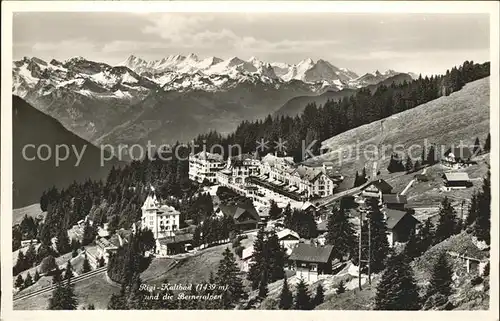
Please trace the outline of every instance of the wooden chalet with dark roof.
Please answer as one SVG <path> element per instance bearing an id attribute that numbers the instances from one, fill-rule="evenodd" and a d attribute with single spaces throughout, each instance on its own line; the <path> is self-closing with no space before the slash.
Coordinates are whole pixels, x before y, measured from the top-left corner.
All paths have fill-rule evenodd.
<path id="1" fill-rule="evenodd" d="M 166 257 L 164 256 L 173 255 L 185 252 L 192 249 L 193 235 L 192 233 L 177 234 L 178 233 L 174 236 L 169 236 L 156 240 L 156 255 Z"/>
<path id="2" fill-rule="evenodd" d="M 463 172 L 447 172 L 449 173 L 444 173 L 442 177 L 443 178 L 444 186 L 447 189 L 462 189 L 473 186 L 472 185 L 472 184 L 469 177 L 467 173 Z"/>
<path id="3" fill-rule="evenodd" d="M 251 202 L 240 202 L 236 204 L 220 204 L 219 207 L 220 212 L 226 216 L 233 218 L 236 228 L 240 231 L 244 231 L 256 229 L 258 228 L 258 225 L 261 220 L 259 215 L 255 208 Z"/>
<path id="4" fill-rule="evenodd" d="M 333 252 L 333 245 L 324 245 L 324 246 L 313 244 L 298 243 L 293 249 L 289 259 L 293 264 L 297 277 L 306 281 L 313 282 L 317 281 L 321 275 L 330 274 L 332 273 Z"/>
<path id="5" fill-rule="evenodd" d="M 383 194 L 391 194 L 393 189 L 393 187 L 384 180 L 383 179 L 379 179 L 367 184 L 364 188 L 363 186 L 361 195 L 366 198 L 369 197 L 377 198 L 381 199 Z"/>
<path id="6" fill-rule="evenodd" d="M 404 211 L 405 208 L 407 203 L 407 197 L 406 195 L 396 194 L 383 194 L 382 197 L 382 202 L 385 207 L 385 208 L 399 210 Z"/>
<path id="7" fill-rule="evenodd" d="M 385 216 L 388 234 L 388 240 L 391 247 L 397 242 L 407 242 L 409 236 L 412 229 L 416 229 L 417 225 L 421 222 L 408 212 L 394 209 L 385 209 L 384 214 Z"/>

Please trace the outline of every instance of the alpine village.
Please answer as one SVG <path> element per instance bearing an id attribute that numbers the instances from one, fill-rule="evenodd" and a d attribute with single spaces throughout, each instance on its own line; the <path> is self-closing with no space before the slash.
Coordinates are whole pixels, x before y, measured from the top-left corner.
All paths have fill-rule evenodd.
<path id="1" fill-rule="evenodd" d="M 84 178 L 63 186 L 46 186 L 35 204 L 15 209 L 12 229 L 14 308 L 19 310 L 126 309 L 417 310 L 486 310 L 489 304 L 489 277 L 491 194 L 490 189 L 489 79 L 490 65 L 467 62 L 438 76 L 419 77 L 370 89 L 361 87 L 348 97 L 327 100 L 325 104 L 305 103 L 298 115 L 271 115 L 259 120 L 241 122 L 233 132 L 225 134 L 212 130 L 189 141 L 173 143 L 170 150 L 157 150 L 141 159 L 113 164 L 102 179 Z M 357 140 L 378 145 L 400 143 L 406 147 L 416 143 L 424 147 L 403 152 L 385 151 L 376 157 L 337 157 Z M 27 104 L 16 96 L 13 104 Z M 236 155 L 231 148 L 236 145 L 242 147 Z M 304 158 L 304 146 L 313 146 Z"/>

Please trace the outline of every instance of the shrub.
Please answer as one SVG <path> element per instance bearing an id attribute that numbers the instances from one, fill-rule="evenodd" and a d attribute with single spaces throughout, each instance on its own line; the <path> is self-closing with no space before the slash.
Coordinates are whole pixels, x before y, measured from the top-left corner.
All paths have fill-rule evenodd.
<path id="1" fill-rule="evenodd" d="M 41 274 L 45 274 L 51 271 L 57 267 L 57 265 L 55 259 L 52 255 L 50 255 L 48 256 L 42 260 L 40 268 L 40 272 Z"/>

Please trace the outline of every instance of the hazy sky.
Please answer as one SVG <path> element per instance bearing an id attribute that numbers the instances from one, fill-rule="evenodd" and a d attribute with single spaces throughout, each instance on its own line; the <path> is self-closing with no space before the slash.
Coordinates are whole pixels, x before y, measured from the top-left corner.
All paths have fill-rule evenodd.
<path id="1" fill-rule="evenodd" d="M 13 23 L 13 59 L 35 56 L 47 60 L 54 59 L 63 60 L 76 56 L 82 56 L 88 59 L 114 64 L 122 62 L 131 54 L 147 59 L 158 59 L 170 55 L 196 53 L 200 58 L 215 56 L 225 59 L 235 56 L 245 59 L 255 56 L 261 60 L 294 63 L 309 57 L 315 60 L 322 58 L 339 67 L 346 67 L 360 74 L 368 71 L 392 69 L 404 72 L 411 71 L 424 74 L 441 73 L 452 66 L 467 60 L 482 62 L 489 60 L 489 16 L 481 14 L 358 14 L 322 13 L 139 13 L 15 13 Z"/>

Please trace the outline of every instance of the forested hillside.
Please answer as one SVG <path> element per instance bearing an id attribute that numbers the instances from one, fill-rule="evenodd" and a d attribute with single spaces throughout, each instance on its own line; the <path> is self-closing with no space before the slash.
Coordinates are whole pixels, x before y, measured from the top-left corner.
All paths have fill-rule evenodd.
<path id="1" fill-rule="evenodd" d="M 275 152 L 273 142 L 281 138 L 286 141 L 286 148 L 287 154 L 293 156 L 296 161 L 302 161 L 302 145 L 309 146 L 312 142 L 317 141 L 311 148 L 315 154 L 319 153 L 320 142 L 353 128 L 372 122 L 415 107 L 440 97 L 449 95 L 461 89 L 466 83 L 486 77 L 490 74 L 490 63 L 477 64 L 467 61 L 461 66 L 453 68 L 441 76 L 421 77 L 411 82 L 405 82 L 399 85 L 381 86 L 372 94 L 368 88 L 359 89 L 355 95 L 344 98 L 340 101 L 328 101 L 322 106 L 311 104 L 307 105 L 301 115 L 296 117 L 282 116 L 274 119 L 270 114 L 263 120 L 252 122 L 245 121 L 240 124 L 234 133 L 224 136 L 214 131 L 198 136 L 195 143 L 209 147 L 215 144 L 220 144 L 226 148 L 226 156 L 228 151 L 228 146 L 239 144 L 244 152 L 255 152 L 256 142 L 262 139 L 269 142 L 269 149 L 264 152 Z"/>

